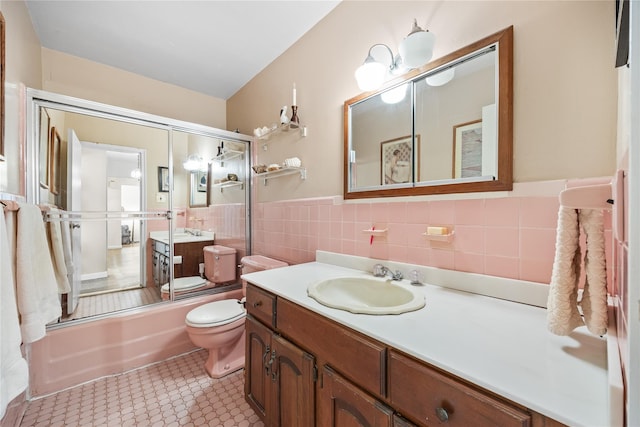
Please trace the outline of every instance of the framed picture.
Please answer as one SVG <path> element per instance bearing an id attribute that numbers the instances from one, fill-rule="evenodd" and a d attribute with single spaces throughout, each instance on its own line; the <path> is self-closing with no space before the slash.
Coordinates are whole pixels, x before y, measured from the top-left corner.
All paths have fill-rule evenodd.
<path id="1" fill-rule="evenodd" d="M 381 184 L 386 185 L 412 182 L 414 173 L 414 158 L 418 159 L 417 164 L 417 168 L 416 181 L 419 181 L 419 157 L 420 135 L 416 135 L 415 148 L 417 150 L 414 157 L 413 148 L 412 139 L 411 135 L 401 137 L 381 142 Z"/>
<path id="2" fill-rule="evenodd" d="M 56 195 L 59 193 L 60 177 L 60 146 L 61 144 L 60 137 L 55 127 L 52 127 L 50 133 L 48 154 L 49 153 L 48 165 L 49 179 L 49 186 L 50 192 Z"/>
<path id="3" fill-rule="evenodd" d="M 45 108 L 41 106 L 40 111 L 39 145 L 38 147 L 39 173 L 39 184 L 41 188 L 48 189 L 49 187 L 49 151 L 51 130 L 50 127 L 50 118 Z"/>
<path id="4" fill-rule="evenodd" d="M 206 192 L 207 190 L 207 180 L 208 172 L 206 171 L 197 171 L 196 175 L 197 183 L 197 191 L 200 192 Z"/>
<path id="5" fill-rule="evenodd" d="M 453 178 L 458 178 L 477 177 L 482 176 L 482 119 L 474 121 L 460 124 L 453 127 Z"/>
<path id="6" fill-rule="evenodd" d="M 168 167 L 160 167 L 162 166 L 158 167 L 158 184 L 159 192 L 169 192 L 169 171 Z"/>

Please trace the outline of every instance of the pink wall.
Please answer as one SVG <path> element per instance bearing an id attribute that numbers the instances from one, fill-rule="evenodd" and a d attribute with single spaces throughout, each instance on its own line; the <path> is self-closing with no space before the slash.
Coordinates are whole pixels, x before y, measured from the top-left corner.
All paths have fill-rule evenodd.
<path id="1" fill-rule="evenodd" d="M 253 252 L 295 264 L 315 260 L 315 250 L 321 250 L 490 275 L 546 283 L 550 281 L 555 249 L 556 226 L 559 203 L 556 197 L 513 197 L 459 200 L 421 201 L 378 201 L 334 204 L 335 198 L 304 199 L 254 204 Z M 451 243 L 430 241 L 422 235 L 428 226 L 443 226 L 454 228 L 455 234 Z M 608 265 L 611 265 L 611 214 L 605 214 Z M 369 235 L 362 231 L 373 227 L 377 229 L 388 229 L 386 236 L 374 238 L 371 245 Z"/>

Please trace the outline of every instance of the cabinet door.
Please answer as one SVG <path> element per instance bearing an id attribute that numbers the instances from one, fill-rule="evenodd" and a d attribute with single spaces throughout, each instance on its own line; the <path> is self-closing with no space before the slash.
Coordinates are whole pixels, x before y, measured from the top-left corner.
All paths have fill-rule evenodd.
<path id="1" fill-rule="evenodd" d="M 445 423 L 453 427 L 465 427 L 469 426 L 480 427 L 530 427 L 532 417 L 525 411 L 469 386 L 421 362 L 392 350 L 389 359 L 389 392 L 391 404 L 403 415 L 425 426 L 437 426 Z"/>
<path id="2" fill-rule="evenodd" d="M 314 405 L 315 401 L 314 372 L 314 360 L 313 356 L 305 352 L 280 336 L 274 335 L 272 339 L 272 351 L 271 356 L 275 355 L 274 362 L 271 367 L 271 390 L 268 395 L 269 405 L 271 412 L 270 425 L 274 426 L 301 427 L 309 427 L 314 425 L 315 415 Z"/>
<path id="3" fill-rule="evenodd" d="M 318 412 L 318 426 L 329 427 L 348 427 L 365 426 L 380 427 L 393 425 L 393 411 L 389 408 L 354 385 L 325 365 L 323 371 L 322 385 L 319 392 Z"/>
<path id="4" fill-rule="evenodd" d="M 271 340 L 272 332 L 264 326 L 248 315 L 245 322 L 246 334 L 245 385 L 245 394 L 246 400 L 263 421 L 266 421 L 267 411 L 267 387 L 270 386 L 270 367 L 268 364 L 271 354 Z"/>

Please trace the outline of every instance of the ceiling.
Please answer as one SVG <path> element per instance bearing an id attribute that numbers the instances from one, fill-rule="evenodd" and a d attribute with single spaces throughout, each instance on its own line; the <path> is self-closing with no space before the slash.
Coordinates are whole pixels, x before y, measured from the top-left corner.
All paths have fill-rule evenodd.
<path id="1" fill-rule="evenodd" d="M 100 1 L 26 0 L 27 6 L 36 32 L 43 47 L 73 55 L 226 100 L 233 95 L 262 70 L 285 51 L 335 7 L 341 0 L 299 1 L 244 1 L 201 0 L 197 1 L 180 0 L 148 1 L 144 0 Z"/>

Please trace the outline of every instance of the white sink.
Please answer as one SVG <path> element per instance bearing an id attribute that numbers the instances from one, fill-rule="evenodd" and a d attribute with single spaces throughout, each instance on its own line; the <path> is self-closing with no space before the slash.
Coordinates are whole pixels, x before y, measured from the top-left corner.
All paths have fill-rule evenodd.
<path id="1" fill-rule="evenodd" d="M 307 290 L 308 295 L 323 305 L 355 313 L 384 315 L 385 314 L 398 314 L 417 310 L 425 306 L 425 296 L 417 290 L 402 286 L 384 278 L 362 277 L 341 277 L 324 280 L 310 285 Z"/>

